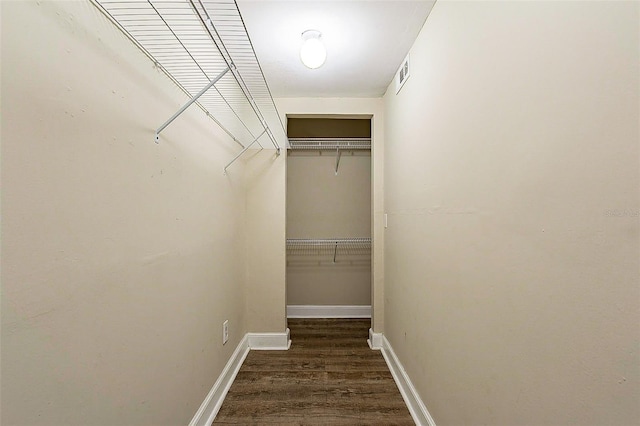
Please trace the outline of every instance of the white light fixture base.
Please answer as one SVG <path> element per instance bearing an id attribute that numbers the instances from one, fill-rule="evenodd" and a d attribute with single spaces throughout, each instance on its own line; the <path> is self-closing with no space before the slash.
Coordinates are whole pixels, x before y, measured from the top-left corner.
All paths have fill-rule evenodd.
<path id="1" fill-rule="evenodd" d="M 303 43 L 300 50 L 300 57 L 303 64 L 310 69 L 316 69 L 322 66 L 326 59 L 326 49 L 321 39 L 322 33 L 316 30 L 305 30 L 302 34 Z"/>

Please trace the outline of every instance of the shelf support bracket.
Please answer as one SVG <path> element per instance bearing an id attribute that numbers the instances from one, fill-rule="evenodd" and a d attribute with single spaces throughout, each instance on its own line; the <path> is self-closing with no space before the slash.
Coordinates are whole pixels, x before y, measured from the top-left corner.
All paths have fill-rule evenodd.
<path id="1" fill-rule="evenodd" d="M 190 106 L 195 102 L 206 92 L 220 80 L 229 70 L 228 66 L 226 69 L 219 74 L 197 94 L 193 97 L 183 106 L 171 117 L 156 130 L 155 139 L 156 144 L 159 143 L 159 134 L 170 124 L 179 116 Z"/>
<path id="2" fill-rule="evenodd" d="M 336 160 L 335 173 L 336 177 L 338 175 L 338 171 L 341 154 L 339 147 L 336 147 Z"/>
<path id="3" fill-rule="evenodd" d="M 235 157 L 224 167 L 224 174 L 225 176 L 227 172 L 227 168 L 230 166 L 243 154 L 253 145 L 257 142 L 260 137 L 265 134 L 266 130 L 266 129 L 248 145 Z"/>
<path id="4" fill-rule="evenodd" d="M 334 252 L 333 263 L 336 263 L 336 259 L 338 243 L 336 240 L 335 245 Z"/>

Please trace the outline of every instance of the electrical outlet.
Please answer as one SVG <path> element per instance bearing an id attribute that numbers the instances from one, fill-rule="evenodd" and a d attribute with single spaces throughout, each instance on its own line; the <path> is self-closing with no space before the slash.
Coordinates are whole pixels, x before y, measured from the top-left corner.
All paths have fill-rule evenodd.
<path id="1" fill-rule="evenodd" d="M 228 326 L 229 321 L 227 320 L 226 319 L 223 323 L 223 346 L 228 341 L 229 337 L 229 330 Z"/>

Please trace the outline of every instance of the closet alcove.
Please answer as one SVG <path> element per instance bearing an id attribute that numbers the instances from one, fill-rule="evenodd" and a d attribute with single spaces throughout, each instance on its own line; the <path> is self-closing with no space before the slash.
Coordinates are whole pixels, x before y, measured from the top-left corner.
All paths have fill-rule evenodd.
<path id="1" fill-rule="evenodd" d="M 287 134 L 290 146 L 287 155 L 287 318 L 319 317 L 324 318 L 366 318 L 371 316 L 371 120 L 350 118 L 288 117 Z"/>

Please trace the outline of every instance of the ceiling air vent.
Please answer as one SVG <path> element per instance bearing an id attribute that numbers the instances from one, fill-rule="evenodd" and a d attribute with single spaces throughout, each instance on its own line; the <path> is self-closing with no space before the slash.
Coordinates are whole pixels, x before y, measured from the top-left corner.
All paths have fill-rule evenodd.
<path id="1" fill-rule="evenodd" d="M 403 61 L 395 76 L 395 82 L 396 94 L 399 92 L 410 75 L 409 62 L 409 55 L 403 60 Z"/>

